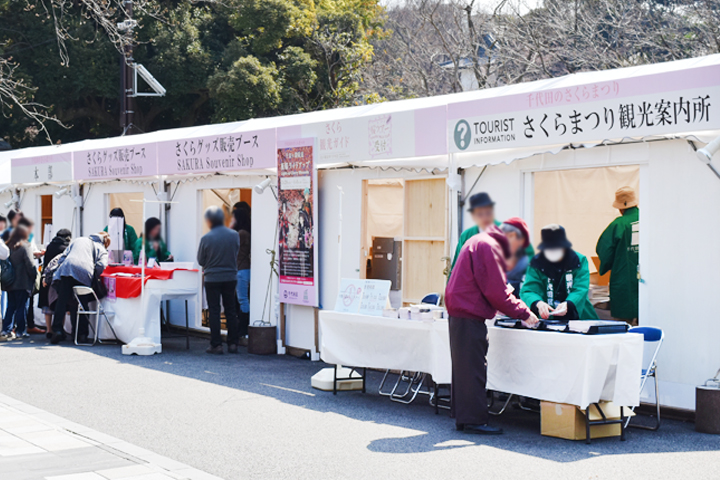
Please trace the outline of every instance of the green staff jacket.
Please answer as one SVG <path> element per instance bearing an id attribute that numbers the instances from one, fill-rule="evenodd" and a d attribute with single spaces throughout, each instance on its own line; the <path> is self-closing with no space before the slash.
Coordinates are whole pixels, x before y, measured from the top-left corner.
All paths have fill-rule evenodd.
<path id="1" fill-rule="evenodd" d="M 463 231 L 458 241 L 455 252 L 451 267 L 451 271 L 454 267 L 459 255 L 462 248 L 469 238 L 480 233 L 478 225 L 473 226 Z M 526 254 L 528 258 L 532 258 L 535 254 L 534 250 L 531 243 L 526 250 Z M 495 223 L 496 227 L 502 224 L 496 220 Z M 447 278 L 449 279 L 451 272 L 450 273 Z"/>
<path id="2" fill-rule="evenodd" d="M 157 252 L 153 247 L 153 242 L 146 242 L 145 247 L 146 259 L 155 258 L 159 262 L 167 261 L 167 260 L 172 254 L 168 251 L 166 243 L 162 239 L 158 239 L 159 247 Z M 135 265 L 138 263 L 142 247 L 143 238 L 139 238 L 136 242 L 133 253 Z"/>
<path id="3" fill-rule="evenodd" d="M 135 230 L 131 225 L 125 224 L 124 239 L 124 249 L 127 250 L 133 251 L 135 247 L 138 237 Z M 106 226 L 103 231 L 108 232 L 108 227 Z"/>
<path id="4" fill-rule="evenodd" d="M 611 315 L 616 318 L 627 320 L 638 318 L 638 273 L 639 251 L 639 210 L 636 206 L 627 210 L 610 224 L 599 238 L 596 248 L 596 252 L 600 260 L 599 274 L 603 275 L 609 271 L 611 272 L 610 283 L 610 299 Z"/>
<path id="5" fill-rule="evenodd" d="M 533 257 L 528 268 L 525 279 L 520 290 L 520 299 L 532 308 L 539 301 L 547 302 L 552 308 L 564 302 L 572 302 L 576 307 L 580 320 L 590 320 L 599 318 L 588 298 L 590 276 L 587 258 L 571 249 L 568 249 L 564 259 L 556 264 L 547 261 L 542 253 Z"/>

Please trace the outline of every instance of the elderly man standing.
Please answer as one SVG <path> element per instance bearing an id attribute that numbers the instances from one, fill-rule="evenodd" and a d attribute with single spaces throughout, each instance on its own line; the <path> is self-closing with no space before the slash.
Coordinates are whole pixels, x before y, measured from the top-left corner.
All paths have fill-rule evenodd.
<path id="1" fill-rule="evenodd" d="M 455 419 L 457 429 L 467 433 L 482 434 L 501 434 L 503 430 L 488 425 L 489 416 L 486 401 L 487 365 L 486 358 L 488 345 L 486 320 L 494 317 L 498 311 L 512 318 L 523 320 L 529 327 L 538 323 L 538 319 L 523 302 L 514 297 L 507 285 L 506 272 L 508 268 L 508 261 L 512 262 L 518 250 L 528 247 L 529 241 L 528 227 L 522 219 L 515 217 L 508 220 L 499 227 L 490 226 L 483 232 L 470 238 L 463 246 L 446 290 L 446 304 L 449 315 L 449 329 L 452 364 L 451 412 Z"/>
<path id="2" fill-rule="evenodd" d="M 599 274 L 603 275 L 611 270 L 610 285 L 610 307 L 612 317 L 636 325 L 638 320 L 638 297 L 639 229 L 639 213 L 637 195 L 632 187 L 625 186 L 616 191 L 613 207 L 619 210 L 621 215 L 610 224 L 599 238 L 596 249 L 600 262 Z"/>
<path id="3" fill-rule="evenodd" d="M 211 343 L 206 352 L 210 354 L 223 354 L 223 349 L 221 333 L 221 300 L 225 313 L 227 328 L 227 335 L 228 353 L 238 353 L 239 333 L 239 322 L 235 292 L 237 281 L 237 259 L 240 243 L 238 233 L 225 226 L 225 216 L 223 210 L 216 206 L 211 206 L 205 212 L 205 219 L 210 231 L 201 238 L 197 256 L 198 263 L 203 268 L 205 289 L 209 313 L 209 320 L 211 332 Z"/>

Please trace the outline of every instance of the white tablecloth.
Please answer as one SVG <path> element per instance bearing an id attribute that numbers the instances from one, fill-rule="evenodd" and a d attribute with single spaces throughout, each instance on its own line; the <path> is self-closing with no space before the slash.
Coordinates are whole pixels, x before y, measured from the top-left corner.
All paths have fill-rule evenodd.
<path id="1" fill-rule="evenodd" d="M 145 285 L 145 310 L 140 296 L 132 298 L 102 299 L 103 305 L 115 332 L 122 342 L 127 343 L 139 336 L 140 328 L 144 328 L 146 337 L 150 338 L 156 343 L 161 343 L 160 307 L 161 301 L 175 299 L 190 299 L 199 294 L 201 275 L 200 271 L 176 270 L 171 278 L 167 280 L 149 279 Z M 100 333 L 101 338 L 110 339 L 114 337 L 103 321 Z"/>
<path id="2" fill-rule="evenodd" d="M 405 320 L 350 314 L 323 310 L 318 314 L 321 334 L 321 359 L 327 363 L 370 368 L 417 371 L 431 374 L 436 383 L 451 383 L 451 363 L 448 336 L 447 321 L 426 322 Z"/>
<path id="3" fill-rule="evenodd" d="M 571 404 L 585 408 L 591 403 L 607 399 L 619 405 L 634 406 L 639 404 L 639 389 L 642 364 L 643 336 L 635 334 L 587 335 L 507 329 L 489 326 L 488 389 L 555 402 Z M 447 321 L 424 322 L 324 311 L 320 311 L 321 357 L 327 363 L 370 368 L 418 371 L 431 374 L 437 383 L 451 383 L 451 364 Z"/>

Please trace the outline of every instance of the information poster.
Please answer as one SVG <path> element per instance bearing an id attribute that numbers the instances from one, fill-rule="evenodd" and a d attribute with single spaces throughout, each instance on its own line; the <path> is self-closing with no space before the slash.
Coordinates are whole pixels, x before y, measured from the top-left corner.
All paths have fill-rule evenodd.
<path id="1" fill-rule="evenodd" d="M 383 311 L 388 304 L 388 298 L 391 284 L 390 280 L 361 279 L 349 279 L 343 278 L 341 282 L 334 310 L 337 312 L 350 313 L 357 313 L 365 315 L 378 316 L 382 316 Z"/>
<path id="2" fill-rule="evenodd" d="M 315 202 L 317 198 L 317 173 L 314 167 L 314 138 L 279 141 L 277 153 L 279 227 L 279 283 L 280 301 L 284 303 L 309 306 L 318 306 L 317 255 L 317 211 Z"/>

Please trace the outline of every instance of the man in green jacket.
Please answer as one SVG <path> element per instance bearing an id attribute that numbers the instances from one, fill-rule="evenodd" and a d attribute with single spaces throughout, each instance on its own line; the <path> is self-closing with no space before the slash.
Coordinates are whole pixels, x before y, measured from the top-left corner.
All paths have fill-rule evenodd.
<path id="1" fill-rule="evenodd" d="M 590 276 L 587 258 L 571 249 L 572 245 L 567 239 L 565 229 L 558 224 L 550 224 L 541 230 L 542 242 L 537 248 L 541 251 L 532 258 L 520 291 L 520 299 L 526 303 L 537 316 L 543 319 L 586 320 L 597 319 L 597 314 L 588 298 Z"/>
<path id="2" fill-rule="evenodd" d="M 499 226 L 502 224 L 495 219 L 494 207 L 495 203 L 487 192 L 481 192 L 471 196 L 469 200 L 469 206 L 468 210 L 471 214 L 475 225 L 463 231 L 458 241 L 452 263 L 450 272 L 448 275 L 448 279 L 456 263 L 463 246 L 469 239 L 485 230 L 492 225 Z M 534 250 L 531 244 L 526 250 L 526 255 L 531 258 L 534 254 Z"/>
<path id="3" fill-rule="evenodd" d="M 616 197 L 613 207 L 619 209 L 621 216 L 617 218 L 610 224 L 599 238 L 596 248 L 596 252 L 600 260 L 599 274 L 603 275 L 609 271 L 611 272 L 609 289 L 610 293 L 610 307 L 612 317 L 636 325 L 638 316 L 638 273 L 639 251 L 639 216 L 638 201 L 634 189 L 626 186 L 617 190 Z"/>

